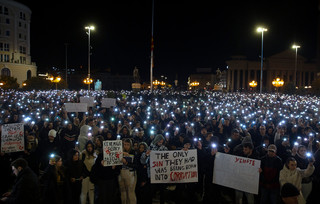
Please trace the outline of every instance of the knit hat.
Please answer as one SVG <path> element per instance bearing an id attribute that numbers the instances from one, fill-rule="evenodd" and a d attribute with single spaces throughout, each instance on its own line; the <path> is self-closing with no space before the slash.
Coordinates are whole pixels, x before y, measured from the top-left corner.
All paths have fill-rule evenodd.
<path id="1" fill-rule="evenodd" d="M 252 140 L 250 136 L 245 136 L 247 137 L 244 137 L 242 141 L 242 145 L 246 143 L 250 143 L 253 144 L 252 141 Z"/>
<path id="2" fill-rule="evenodd" d="M 52 129 L 48 132 L 48 136 L 53 136 L 55 139 L 56 135 L 56 131 L 53 129 Z"/>
<path id="3" fill-rule="evenodd" d="M 273 144 L 272 144 L 268 146 L 268 151 L 271 151 L 275 153 L 277 151 L 277 147 Z"/>
<path id="4" fill-rule="evenodd" d="M 299 191 L 293 184 L 289 183 L 285 183 L 281 189 L 281 197 L 285 198 L 287 197 L 291 197 L 300 195 L 300 192 Z"/>

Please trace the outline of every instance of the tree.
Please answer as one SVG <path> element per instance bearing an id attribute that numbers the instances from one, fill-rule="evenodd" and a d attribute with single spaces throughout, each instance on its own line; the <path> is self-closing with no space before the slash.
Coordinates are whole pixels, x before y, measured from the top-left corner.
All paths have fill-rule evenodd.
<path id="1" fill-rule="evenodd" d="M 23 89 L 28 90 L 34 90 L 32 89 L 39 90 L 43 90 L 54 89 L 56 88 L 56 84 L 50 81 L 51 80 L 46 80 L 45 78 L 41 77 L 31 77 L 31 78 L 25 81 L 24 83 L 26 83 L 26 86 L 23 87 Z M 64 80 L 62 80 L 57 84 L 57 89 L 64 89 L 66 88 L 66 84 Z"/>
<path id="2" fill-rule="evenodd" d="M 17 82 L 17 78 L 16 78 L 9 76 L 1 76 L 0 81 L 4 84 L 1 87 L 4 89 L 15 89 L 19 88 L 19 84 Z"/>
<path id="3" fill-rule="evenodd" d="M 38 77 L 31 77 L 31 78 L 25 81 L 24 83 L 26 83 L 26 86 L 23 87 L 24 90 L 31 90 L 35 89 L 36 90 L 41 90 L 39 89 L 45 90 L 49 89 L 53 87 L 53 83 L 52 85 L 51 81 L 44 79 L 46 78 Z"/>

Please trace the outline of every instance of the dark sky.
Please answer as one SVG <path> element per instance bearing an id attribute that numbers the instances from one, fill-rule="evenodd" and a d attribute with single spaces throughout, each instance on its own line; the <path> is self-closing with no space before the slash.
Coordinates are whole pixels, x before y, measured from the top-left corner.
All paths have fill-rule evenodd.
<path id="1" fill-rule="evenodd" d="M 155 58 L 154 76 L 167 75 L 171 81 L 178 74 L 180 80 L 185 80 L 188 75 L 195 72 L 196 68 L 224 69 L 226 66 L 225 61 L 233 55 L 244 55 L 253 60 L 259 60 L 261 41 L 261 35 L 255 32 L 257 26 L 263 25 L 269 29 L 264 36 L 264 56 L 270 56 L 290 48 L 294 41 L 300 44 L 299 54 L 311 60 L 316 57 L 316 40 L 318 20 L 318 4 L 317 0 L 299 1 L 283 0 L 275 1 L 271 0 L 255 1 L 249 4 L 244 1 L 208 1 L 155 0 L 154 34 Z M 91 43 L 92 47 L 91 68 L 95 70 L 105 70 L 110 67 L 113 74 L 132 74 L 134 66 L 138 66 L 140 74 L 143 80 L 149 80 L 150 60 L 151 13 L 152 0 L 138 0 L 124 1 L 118 0 L 96 1 L 42 1 L 16 0 L 26 5 L 32 10 L 31 29 L 31 51 L 32 61 L 36 62 L 41 72 L 54 67 L 65 68 L 65 43 L 69 43 L 68 50 L 68 67 L 87 69 L 87 47 L 88 39 L 84 27 L 91 24 L 97 29 L 91 33 Z"/>

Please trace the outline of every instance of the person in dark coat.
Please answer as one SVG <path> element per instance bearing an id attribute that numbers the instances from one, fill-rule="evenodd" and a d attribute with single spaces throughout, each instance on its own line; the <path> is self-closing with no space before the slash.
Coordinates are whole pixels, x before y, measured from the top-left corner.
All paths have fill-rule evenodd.
<path id="1" fill-rule="evenodd" d="M 79 204 L 80 200 L 80 196 L 82 187 L 82 181 L 84 177 L 85 172 L 84 165 L 82 159 L 79 159 L 79 154 L 78 150 L 72 149 L 69 154 L 69 158 L 66 168 L 67 166 L 67 174 L 66 174 L 68 181 L 70 184 L 70 201 L 69 203 Z"/>
<path id="2" fill-rule="evenodd" d="M 3 195 L 5 197 L 1 198 L 2 202 L 10 204 L 34 203 L 35 204 L 39 203 L 38 194 L 39 196 L 39 188 L 38 179 L 36 175 L 28 166 L 28 164 L 26 160 L 22 158 L 17 159 L 11 163 L 13 173 L 17 176 L 13 187 L 11 192 L 8 192 Z"/>
<path id="3" fill-rule="evenodd" d="M 116 166 L 104 166 L 103 153 L 99 153 L 94 165 L 93 166 L 91 171 L 90 180 L 94 183 L 98 190 L 97 191 L 97 201 L 96 203 L 100 204 L 104 204 L 108 203 L 112 204 L 116 201 L 120 199 L 121 198 L 117 198 L 117 188 L 118 190 L 117 178 L 119 174 L 120 169 Z"/>
<path id="4" fill-rule="evenodd" d="M 66 179 L 66 172 L 65 168 L 62 163 L 62 158 L 58 155 L 51 154 L 49 164 L 44 173 L 40 178 L 40 182 L 42 186 L 41 192 L 42 196 L 42 200 L 41 198 L 42 203 L 47 204 L 60 204 L 67 203 L 69 193 L 68 192 L 68 183 Z"/>

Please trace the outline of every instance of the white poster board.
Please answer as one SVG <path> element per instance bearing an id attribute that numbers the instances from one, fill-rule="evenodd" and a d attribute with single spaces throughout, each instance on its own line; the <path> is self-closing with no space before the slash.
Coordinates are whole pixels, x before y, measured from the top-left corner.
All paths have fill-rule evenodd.
<path id="1" fill-rule="evenodd" d="M 259 180 L 259 170 L 261 161 L 253 159 L 242 157 L 221 153 L 217 152 L 215 158 L 213 176 L 213 183 L 224 186 L 236 189 L 242 191 L 254 194 L 258 194 Z"/>
<path id="2" fill-rule="evenodd" d="M 150 169 L 151 183 L 181 183 L 198 182 L 198 177 L 197 154 L 197 150 L 190 150 L 186 151 L 182 150 L 176 151 L 150 151 Z"/>
<path id="3" fill-rule="evenodd" d="M 87 105 L 87 107 L 93 107 L 94 105 L 94 97 L 91 97 L 84 96 L 80 97 L 80 103 L 86 103 Z"/>
<path id="4" fill-rule="evenodd" d="M 123 156 L 122 144 L 122 140 L 105 140 L 107 141 L 103 141 L 103 154 L 104 166 L 110 166 L 121 165 L 123 164 L 122 160 Z"/>
<path id="5" fill-rule="evenodd" d="M 101 107 L 106 108 L 115 107 L 116 105 L 116 99 L 114 98 L 102 98 L 101 103 Z"/>
<path id="6" fill-rule="evenodd" d="M 1 140 L 1 152 L 6 153 L 23 151 L 25 150 L 24 139 L 24 128 L 23 123 L 13 123 L 11 124 L 4 124 L 2 125 Z"/>
<path id="7" fill-rule="evenodd" d="M 87 112 L 87 104 L 85 103 L 66 103 L 64 104 L 67 112 Z"/>

